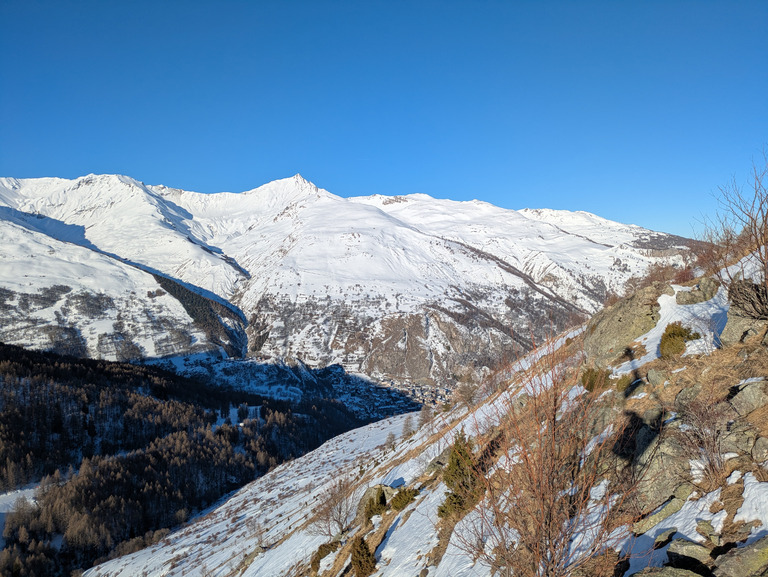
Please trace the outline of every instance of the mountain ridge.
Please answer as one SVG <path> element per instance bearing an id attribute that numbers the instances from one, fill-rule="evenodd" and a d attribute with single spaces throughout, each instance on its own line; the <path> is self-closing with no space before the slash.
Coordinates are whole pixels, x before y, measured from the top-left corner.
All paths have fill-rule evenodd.
<path id="1" fill-rule="evenodd" d="M 681 267 L 690 256 L 686 239 L 605 220 L 587 213 L 501 209 L 485 202 L 435 199 L 426 195 L 338 197 L 296 174 L 241 193 L 198 193 L 143 183 L 123 175 L 89 175 L 75 179 L 0 179 L 0 207 L 25 215 L 25 219 L 46 219 L 70 235 L 67 240 L 168 278 L 208 297 L 228 302 L 247 319 L 248 356 L 300 359 L 313 367 L 340 363 L 346 370 L 400 383 L 456 383 L 461 375 L 474 381 L 490 369 L 487 356 L 477 351 L 526 350 L 529 335 L 538 340 L 599 309 L 607 294 L 620 291 L 629 276 L 642 276 L 650 264 L 665 263 Z M 13 272 L 0 269 L 0 287 Z M 54 266 L 48 280 L 39 284 L 56 285 Z M 522 341 L 510 335 L 527 335 Z"/>

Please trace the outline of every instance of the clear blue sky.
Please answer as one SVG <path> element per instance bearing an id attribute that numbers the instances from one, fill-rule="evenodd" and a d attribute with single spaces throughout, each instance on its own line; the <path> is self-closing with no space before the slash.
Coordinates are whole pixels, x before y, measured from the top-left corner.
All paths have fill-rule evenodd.
<path id="1" fill-rule="evenodd" d="M 145 182 L 207 192 L 244 190 L 297 173 L 338 195 L 422 193 L 460 200 L 476 198 L 509 208 L 541 207 L 591 211 L 607 218 L 690 236 L 697 219 L 713 210 L 713 193 L 733 177 L 741 182 L 768 142 L 768 1 L 565 1 L 415 0 L 133 1 L 0 0 L 0 175 L 20 177 L 57 176 L 69 178 L 91 173 L 125 173 Z"/>

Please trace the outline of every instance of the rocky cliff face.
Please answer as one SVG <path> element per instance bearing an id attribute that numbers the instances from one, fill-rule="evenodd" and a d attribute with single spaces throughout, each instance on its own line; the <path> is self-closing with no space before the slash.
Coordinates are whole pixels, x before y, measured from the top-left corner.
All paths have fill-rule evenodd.
<path id="1" fill-rule="evenodd" d="M 584 342 L 585 356 L 594 364 L 602 366 L 626 359 L 631 353 L 632 343 L 655 327 L 660 319 L 660 306 L 658 299 L 661 294 L 675 295 L 671 287 L 656 283 L 638 291 L 632 295 L 601 311 L 591 318 L 586 327 Z"/>

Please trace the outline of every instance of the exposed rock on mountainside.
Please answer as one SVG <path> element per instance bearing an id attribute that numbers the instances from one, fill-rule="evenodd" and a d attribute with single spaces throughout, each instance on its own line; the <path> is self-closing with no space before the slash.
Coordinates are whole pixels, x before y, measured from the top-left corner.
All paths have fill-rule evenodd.
<path id="1" fill-rule="evenodd" d="M 172 535 L 158 547 L 101 565 L 86 575 L 114 576 L 145 571 L 173 575 L 236 571 L 243 575 L 315 575 L 337 577 L 350 569 L 353 542 L 363 537 L 376 562 L 374 575 L 384 577 L 406 575 L 478 577 L 496 574 L 471 546 L 478 534 L 471 531 L 484 523 L 483 500 L 501 485 L 483 484 L 485 494 L 450 518 L 438 513 L 457 487 L 451 449 L 464 434 L 473 439 L 475 475 L 498 475 L 520 464 L 498 449 L 514 420 L 513 407 L 524 409 L 546 380 L 531 380 L 538 367 L 548 367 L 547 355 L 558 354 L 578 362 L 586 348 L 580 340 L 589 338 L 588 329 L 580 335 L 562 339 L 509 368 L 490 395 L 468 410 L 463 405 L 421 420 L 417 433 L 407 433 L 406 415 L 383 421 L 336 438 L 310 455 L 289 463 L 246 488 L 211 514 Z M 768 349 L 756 336 L 718 350 L 714 347 L 728 303 L 721 290 L 705 301 L 679 305 L 676 296 L 687 287 L 656 287 L 655 320 L 643 334 L 625 337 L 646 346 L 650 353 L 616 366 L 614 376 L 631 375 L 631 387 L 615 379 L 593 393 L 602 406 L 585 438 L 592 447 L 625 417 L 629 422 L 616 449 L 632 463 L 631 470 L 642 481 L 620 511 L 610 512 L 626 520 L 609 547 L 616 550 L 580 570 L 577 575 L 649 575 L 673 577 L 756 577 L 765 574 L 768 521 L 768 410 Z M 353 483 L 351 511 L 364 506 L 380 483 L 391 488 L 370 521 L 348 514 L 349 530 L 337 536 L 333 547 L 325 545 L 328 538 L 313 533 L 314 515 L 308 510 L 343 476 Z M 658 340 L 669 323 L 684 323 L 704 335 L 688 344 L 685 356 L 659 359 Z M 604 323 L 617 324 L 610 314 L 627 310 L 629 298 L 600 314 Z M 257 538 L 239 519 L 256 518 L 261 529 Z M 611 486 L 595 480 L 593 499 L 600 499 Z M 585 549 L 591 534 L 587 531 L 574 538 Z M 573 402 L 586 393 L 576 386 L 568 397 Z M 414 500 L 398 499 L 396 492 L 413 491 Z M 525 507 L 524 496 L 508 503 L 508 507 Z M 515 532 L 506 532 L 508 546 L 513 549 Z M 561 416 L 569 410 L 565 403 L 555 405 Z M 541 424 L 532 422 L 527 430 L 535 431 Z M 211 533 L 217 537 L 213 544 L 204 537 Z M 595 332 L 607 332 L 596 322 Z M 599 515 L 599 506 L 588 515 Z"/>
<path id="2" fill-rule="evenodd" d="M 688 254 L 686 239 L 612 222 L 584 213 L 543 210 L 504 210 L 482 202 L 456 202 L 421 196 L 339 198 L 296 175 L 241 194 L 202 194 L 140 183 L 126 176 L 91 175 L 77 179 L 0 179 L 0 233 L 8 250 L 0 261 L 0 288 L 21 295 L 49 294 L 58 285 L 72 288 L 67 298 L 102 298 L 100 308 L 55 304 L 29 311 L 27 325 L 6 306 L 0 318 L 1 337 L 9 342 L 107 358 L 147 358 L 220 350 L 230 355 L 299 359 L 312 367 L 340 363 L 346 370 L 396 382 L 451 387 L 460 379 L 478 380 L 506 358 L 513 356 L 598 310 L 608 292 L 618 292 L 631 275 L 642 275 L 650 264 L 662 261 L 681 265 Z M 161 285 L 170 279 L 192 292 L 185 297 Z M 185 309 L 171 314 L 165 310 L 177 298 Z M 190 301 L 208 299 L 202 308 Z"/>
<path id="3" fill-rule="evenodd" d="M 765 537 L 742 549 L 733 549 L 719 560 L 717 568 L 715 572 L 715 577 L 761 577 L 768 573 L 768 537 Z"/>
<path id="4" fill-rule="evenodd" d="M 676 299 L 678 304 L 685 305 L 694 304 L 710 300 L 715 296 L 720 286 L 719 282 L 713 278 L 705 277 L 700 280 L 696 286 L 689 291 L 681 291 L 676 294 Z"/>
<path id="5" fill-rule="evenodd" d="M 587 325 L 584 343 L 585 353 L 592 363 L 605 365 L 627 356 L 626 349 L 633 341 L 653 328 L 658 323 L 660 306 L 657 298 L 662 294 L 675 294 L 670 287 L 654 284 L 643 289 L 596 314 Z"/>

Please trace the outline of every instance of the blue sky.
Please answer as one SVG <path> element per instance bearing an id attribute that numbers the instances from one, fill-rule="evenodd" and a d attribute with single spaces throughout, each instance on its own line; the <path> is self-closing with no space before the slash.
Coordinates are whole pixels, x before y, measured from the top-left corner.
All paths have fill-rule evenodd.
<path id="1" fill-rule="evenodd" d="M 421 193 L 461 200 L 477 198 L 508 208 L 540 207 L 590 211 L 607 218 L 690 236 L 702 227 L 696 222 L 714 209 L 714 193 L 733 178 L 741 183 L 768 143 L 768 11 L 767 1 L 450 1 L 321 1 L 74 1 L 0 0 L 0 175 L 20 177 L 56 176 L 72 178 L 89 173 L 122 173 L 146 182 L 206 192 L 244 190 L 297 173 L 340 196 Z"/>

